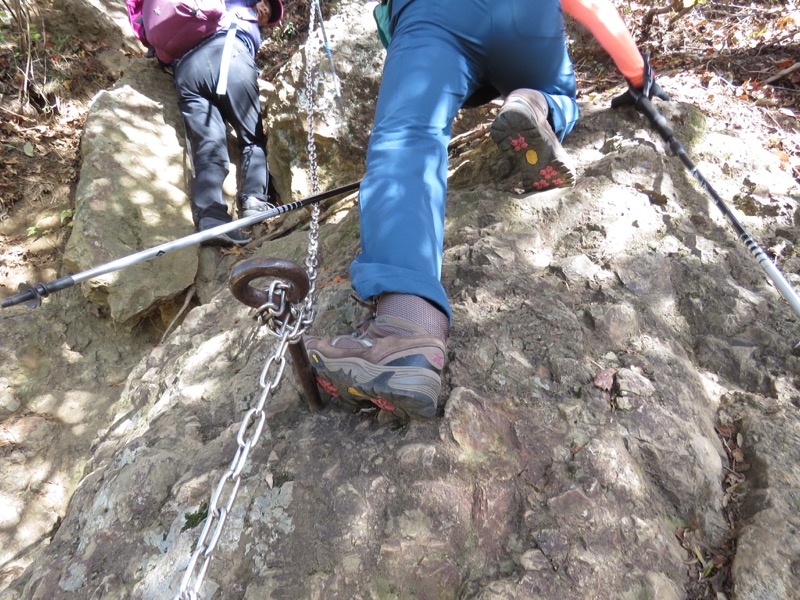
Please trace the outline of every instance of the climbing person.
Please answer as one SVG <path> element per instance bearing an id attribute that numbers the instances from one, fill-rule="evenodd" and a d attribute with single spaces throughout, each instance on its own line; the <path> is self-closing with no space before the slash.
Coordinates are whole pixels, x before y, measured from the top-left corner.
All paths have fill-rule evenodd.
<path id="1" fill-rule="evenodd" d="M 274 208 L 269 201 L 270 188 L 265 135 L 257 80 L 259 71 L 255 63 L 255 57 L 261 43 L 261 28 L 278 23 L 284 14 L 281 0 L 212 0 L 196 5 L 196 10 L 187 13 L 186 5 L 175 0 L 126 0 L 129 19 L 136 35 L 148 49 L 148 56 L 157 57 L 161 65 L 172 69 L 179 108 L 183 116 L 192 160 L 192 180 L 190 194 L 193 221 L 198 231 L 204 231 L 232 221 L 221 187 L 228 173 L 227 125 L 233 126 L 241 156 L 237 184 L 236 209 L 239 217 L 247 217 Z M 204 245 L 242 245 L 251 242 L 250 236 L 238 229 L 204 241 Z"/>
<path id="2" fill-rule="evenodd" d="M 236 209 L 240 218 L 273 208 L 268 197 L 269 178 L 265 135 L 257 80 L 259 72 L 255 62 L 256 53 L 261 43 L 261 27 L 277 23 L 282 17 L 283 9 L 280 0 L 226 0 L 227 9 L 235 15 L 237 29 L 235 41 L 228 68 L 226 94 L 220 95 L 216 92 L 226 40 L 225 32 L 213 35 L 181 58 L 174 67 L 174 81 L 179 107 L 184 119 L 192 155 L 193 175 L 190 193 L 194 223 L 199 232 L 232 221 L 222 190 L 222 184 L 228 172 L 227 123 L 233 127 L 241 157 L 237 184 Z M 242 245 L 251 242 L 251 236 L 240 230 L 234 230 L 205 241 L 206 245 Z"/>
<path id="3" fill-rule="evenodd" d="M 491 136 L 501 149 L 520 164 L 526 188 L 535 192 L 574 185 L 575 170 L 561 143 L 579 118 L 574 70 L 567 48 L 562 9 L 588 28 L 606 50 L 628 82 L 629 91 L 613 101 L 613 105 L 632 104 L 639 93 L 666 98 L 611 0 L 392 0 L 384 7 L 388 30 L 381 31 L 387 52 L 359 198 L 361 250 L 350 266 L 351 284 L 359 297 L 373 303 L 372 319 L 361 333 L 325 339 L 310 337 L 307 342 L 309 358 L 320 388 L 350 407 L 374 405 L 405 417 L 435 417 L 452 312 L 441 278 L 449 139 L 453 120 L 460 108 L 502 95 L 506 98 L 493 123 Z"/>

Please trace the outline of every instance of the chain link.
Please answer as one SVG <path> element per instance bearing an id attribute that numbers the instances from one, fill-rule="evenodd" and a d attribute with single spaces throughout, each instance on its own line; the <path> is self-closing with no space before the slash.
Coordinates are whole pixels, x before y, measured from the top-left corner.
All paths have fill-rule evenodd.
<path id="1" fill-rule="evenodd" d="M 286 305 L 284 286 L 273 285 L 280 299 L 277 306 L 267 305 L 259 309 L 259 316 L 266 312 L 271 314 L 269 331 L 279 339 L 273 352 L 264 365 L 259 380 L 262 391 L 257 403 L 245 415 L 237 434 L 237 449 L 228 469 L 219 480 L 209 503 L 207 517 L 180 585 L 177 600 L 196 600 L 215 549 L 221 536 L 226 519 L 232 509 L 241 481 L 241 475 L 250 452 L 260 439 L 266 424 L 266 415 L 264 407 L 268 398 L 278 387 L 286 367 L 285 354 L 289 344 L 302 335 L 302 322 L 296 318 L 300 311 L 293 310 L 288 318 L 278 319 L 280 309 Z"/>
<path id="2" fill-rule="evenodd" d="M 314 108 L 314 79 L 311 38 L 315 29 L 316 7 L 322 19 L 322 14 L 317 0 L 310 0 L 311 4 L 309 8 L 309 38 L 306 44 L 305 55 L 305 84 L 307 131 L 307 148 L 309 164 L 309 173 L 312 195 L 319 193 L 318 169 L 314 131 L 315 131 Z M 320 210 L 319 204 L 315 203 L 312 208 L 309 232 L 308 254 L 305 262 L 310 284 L 310 288 L 305 300 L 304 313 L 301 317 L 307 329 L 314 321 L 314 301 L 315 297 L 318 259 L 317 261 Z"/>
<path id="3" fill-rule="evenodd" d="M 286 293 L 288 286 L 276 280 L 270 285 L 268 297 L 272 300 L 258 308 L 256 317 L 278 341 L 272 355 L 266 361 L 259 378 L 262 391 L 256 405 L 246 412 L 237 434 L 237 449 L 228 469 L 219 480 L 209 503 L 207 517 L 181 582 L 176 600 L 198 600 L 198 595 L 227 518 L 231 511 L 241 483 L 241 475 L 251 451 L 257 443 L 266 425 L 265 403 L 278 387 L 283 376 L 287 363 L 285 355 L 289 344 L 298 342 L 313 323 L 315 315 L 314 302 L 317 274 L 320 206 L 313 204 L 309 233 L 308 255 L 305 261 L 310 287 L 303 304 L 287 306 Z M 313 77 L 311 43 L 315 27 L 315 0 L 310 0 L 309 19 L 309 38 L 306 44 L 305 65 L 306 89 L 307 138 L 311 194 L 319 194 L 319 184 L 314 129 Z M 220 507 L 220 501 L 227 489 L 224 505 Z"/>

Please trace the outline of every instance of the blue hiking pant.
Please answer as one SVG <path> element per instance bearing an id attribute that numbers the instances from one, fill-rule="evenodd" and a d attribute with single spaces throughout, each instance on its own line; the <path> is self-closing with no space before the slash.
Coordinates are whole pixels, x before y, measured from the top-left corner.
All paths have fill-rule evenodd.
<path id="1" fill-rule="evenodd" d="M 220 97 L 216 93 L 225 35 L 218 34 L 191 51 L 180 60 L 174 70 L 174 80 L 179 108 L 183 116 L 191 147 L 194 175 L 191 188 L 192 215 L 197 226 L 201 218 L 209 217 L 225 221 L 231 221 L 221 187 L 229 169 L 229 158 L 227 142 L 227 122 L 234 128 L 241 155 L 238 182 L 238 195 L 267 194 L 268 185 L 267 154 L 257 79 L 259 73 L 247 44 L 238 35 L 235 41 L 228 74 L 226 95 Z"/>
<path id="2" fill-rule="evenodd" d="M 363 300 L 388 292 L 418 295 L 437 305 L 453 319 L 447 295 L 440 281 L 442 261 L 448 158 L 447 148 L 455 115 L 472 93 L 491 85 L 503 95 L 521 87 L 543 91 L 549 104 L 551 125 L 560 140 L 570 131 L 579 117 L 574 71 L 568 52 L 559 0 L 393 0 L 392 40 L 387 51 L 373 129 L 367 152 L 365 176 L 361 182 L 359 199 L 361 252 L 351 264 L 351 284 Z"/>

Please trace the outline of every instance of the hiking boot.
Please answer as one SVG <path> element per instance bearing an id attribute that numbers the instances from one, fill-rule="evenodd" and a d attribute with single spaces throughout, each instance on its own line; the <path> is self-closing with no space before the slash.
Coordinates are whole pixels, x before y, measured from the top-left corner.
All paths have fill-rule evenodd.
<path id="1" fill-rule="evenodd" d="M 238 196 L 237 201 L 238 215 L 242 218 L 248 217 L 274 209 L 275 205 L 269 202 L 267 196 L 259 195 L 248 195 L 246 196 Z"/>
<path id="2" fill-rule="evenodd" d="M 232 230 L 201 242 L 200 246 L 219 246 L 226 247 L 246 245 L 253 240 L 250 236 L 240 230 Z M 227 223 L 229 222 L 210 217 L 200 218 L 198 229 L 199 233 Z"/>
<path id="3" fill-rule="evenodd" d="M 510 92 L 492 125 L 491 135 L 502 151 L 510 157 L 514 163 L 518 164 L 523 175 L 523 187 L 525 191 L 541 191 L 554 188 L 567 188 L 574 185 L 575 173 L 572 161 L 561 145 L 548 121 L 549 108 L 543 93 L 534 90 L 521 89 Z"/>
<path id="4" fill-rule="evenodd" d="M 445 357 L 445 343 L 443 339 L 432 336 L 422 327 L 405 319 L 384 315 L 374 319 L 364 332 L 357 336 L 338 336 L 329 341 L 309 337 L 306 343 L 311 364 L 321 389 L 352 407 L 362 407 L 365 401 L 401 416 L 430 418 L 435 416 Z"/>
<path id="5" fill-rule="evenodd" d="M 351 408 L 362 409 L 371 404 L 405 418 L 410 417 L 430 418 L 435 416 L 446 352 L 447 316 L 421 298 L 402 294 L 389 294 L 389 311 L 398 306 L 412 309 L 396 311 L 413 316 L 423 315 L 417 322 L 389 314 L 380 314 L 387 304 L 381 299 L 378 303 L 378 313 L 362 333 L 325 340 L 308 337 L 306 344 L 311 365 L 321 389 Z M 420 314 L 419 303 L 427 305 Z"/>

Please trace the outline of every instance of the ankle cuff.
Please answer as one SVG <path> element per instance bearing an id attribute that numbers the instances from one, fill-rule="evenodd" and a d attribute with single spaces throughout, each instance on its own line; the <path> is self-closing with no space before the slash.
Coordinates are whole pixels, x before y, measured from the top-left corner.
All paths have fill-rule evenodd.
<path id="1" fill-rule="evenodd" d="M 376 316 L 386 315 L 405 319 L 422 327 L 433 336 L 446 340 L 449 332 L 449 320 L 446 314 L 425 299 L 416 295 L 395 293 L 389 293 L 380 295 L 377 303 Z"/>

